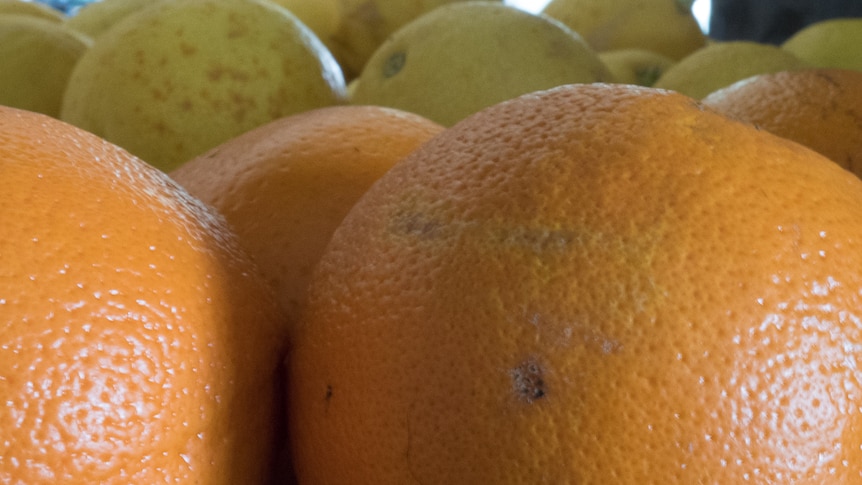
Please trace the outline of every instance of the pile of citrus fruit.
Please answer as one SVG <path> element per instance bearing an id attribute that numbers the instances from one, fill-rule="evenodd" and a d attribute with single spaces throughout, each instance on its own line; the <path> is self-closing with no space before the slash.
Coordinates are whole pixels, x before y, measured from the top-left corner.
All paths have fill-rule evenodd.
<path id="1" fill-rule="evenodd" d="M 203 484 L 530 484 L 534 483 L 685 484 L 862 483 L 862 59 L 860 18 L 817 22 L 779 45 L 709 39 L 684 0 L 552 0 L 538 13 L 495 0 L 100 0 L 69 15 L 26 0 L 0 1 L 0 411 L 0 483 Z"/>

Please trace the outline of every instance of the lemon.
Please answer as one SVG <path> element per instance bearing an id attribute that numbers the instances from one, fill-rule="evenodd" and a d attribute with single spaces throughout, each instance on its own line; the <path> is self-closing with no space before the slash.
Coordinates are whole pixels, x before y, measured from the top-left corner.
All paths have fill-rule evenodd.
<path id="1" fill-rule="evenodd" d="M 338 0 L 270 0 L 275 3 L 285 7 L 295 15 L 322 40 L 327 39 L 333 35 L 337 30 L 340 24 L 340 18 Z"/>
<path id="2" fill-rule="evenodd" d="M 599 53 L 599 58 L 607 66 L 614 78 L 613 82 L 651 87 L 659 77 L 677 61 L 658 53 L 643 49 L 630 48 L 607 51 Z"/>
<path id="3" fill-rule="evenodd" d="M 95 40 L 91 48 L 81 57 L 70 78 L 60 118 L 98 135 L 124 148 L 160 169 L 166 171 L 235 136 L 277 118 L 314 108 L 346 102 L 346 86 L 341 72 L 330 53 L 314 34 L 289 11 L 266 0 L 172 0 L 156 3 L 127 16 Z"/>
<path id="4" fill-rule="evenodd" d="M 24 0 L 0 0 L 0 14 L 15 14 L 26 15 L 56 22 L 62 22 L 66 20 L 67 16 L 61 12 L 42 3 L 35 2 Z"/>
<path id="5" fill-rule="evenodd" d="M 730 41 L 711 43 L 674 64 L 656 81 L 653 87 L 673 90 L 697 99 L 701 99 L 710 93 L 753 75 L 771 73 L 786 70 L 808 67 L 806 63 L 790 53 L 776 46 L 750 41 Z"/>
<path id="6" fill-rule="evenodd" d="M 541 12 L 559 20 L 580 34 L 598 52 L 630 48 L 646 49 L 677 60 L 704 46 L 707 40 L 691 10 L 691 0 L 551 0 Z"/>
<path id="7" fill-rule="evenodd" d="M 95 39 L 123 18 L 132 13 L 159 0 L 102 0 L 95 2 L 89 3 L 80 8 L 77 13 L 66 20 L 66 26 L 87 35 Z"/>
<path id="8" fill-rule="evenodd" d="M 841 18 L 820 21 L 809 25 L 797 32 L 783 43 L 781 47 L 801 59 L 817 67 L 841 68 L 858 70 L 862 71 L 862 18 Z"/>
<path id="9" fill-rule="evenodd" d="M 0 13 L 0 104 L 45 114 L 55 118 L 59 116 L 64 92 L 74 66 L 91 45 L 91 40 L 87 37 L 63 27 L 61 23 L 36 16 Z"/>
<path id="10" fill-rule="evenodd" d="M 333 34 L 322 39 L 341 64 L 347 77 L 351 79 L 360 73 L 365 64 L 377 48 L 393 33 L 399 28 L 423 14 L 443 5 L 466 1 L 464 0 L 337 0 L 339 9 L 339 18 L 338 27 Z"/>
<path id="11" fill-rule="evenodd" d="M 585 83 L 611 80 L 612 76 L 598 57 L 576 33 L 550 18 L 529 13 L 514 7 L 494 2 L 472 1 L 444 6 L 423 15 L 398 30 L 374 54 L 367 64 L 353 90 L 351 102 L 355 104 L 377 104 L 413 112 L 447 126 L 485 107 L 525 93 L 571 83 Z"/>
<path id="12" fill-rule="evenodd" d="M 357 87 L 359 83 L 359 78 L 353 78 L 347 85 L 347 94 L 349 99 L 353 98 L 354 95 Z"/>

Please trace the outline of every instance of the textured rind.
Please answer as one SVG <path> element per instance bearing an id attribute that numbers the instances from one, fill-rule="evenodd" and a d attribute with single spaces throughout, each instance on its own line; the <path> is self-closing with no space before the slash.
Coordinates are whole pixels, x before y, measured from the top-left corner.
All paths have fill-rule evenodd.
<path id="1" fill-rule="evenodd" d="M 830 161 L 798 145 L 724 117 L 677 93 L 629 86 L 581 85 L 535 93 L 486 109 L 439 135 L 386 174 L 359 202 L 334 235 L 313 282 L 308 310 L 291 352 L 291 431 L 298 477 L 302 483 L 742 483 L 856 483 L 862 476 L 861 375 L 855 363 L 862 335 L 859 311 L 862 182 Z"/>
<path id="2" fill-rule="evenodd" d="M 284 328 L 275 301 L 220 216 L 189 195 L 165 175 L 108 142 L 53 119 L 6 108 L 0 111 L 0 222 L 5 235 L 0 240 L 0 403 L 0 483 L 217 483 L 260 482 L 268 476 L 274 437 L 275 375 L 282 354 Z"/>
<path id="3" fill-rule="evenodd" d="M 822 154 L 858 176 L 862 174 L 862 72 L 848 69 L 808 68 L 765 74 L 750 77 L 713 92 L 703 99 L 704 104 L 726 115 L 754 125 L 761 129 L 802 144 Z"/>
<path id="4" fill-rule="evenodd" d="M 299 318 L 309 278 L 332 233 L 353 205 L 375 181 L 397 162 L 425 141 L 441 131 L 443 127 L 415 114 L 379 106 L 366 105 L 325 107 L 282 118 L 245 133 L 182 165 L 169 174 L 191 193 L 222 213 L 260 266 L 262 273 L 273 288 L 288 318 L 293 322 Z"/>

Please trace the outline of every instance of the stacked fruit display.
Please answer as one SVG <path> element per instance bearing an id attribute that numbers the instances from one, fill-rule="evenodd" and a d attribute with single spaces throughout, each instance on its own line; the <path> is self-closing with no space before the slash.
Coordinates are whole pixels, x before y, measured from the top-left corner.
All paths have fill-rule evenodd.
<path id="1" fill-rule="evenodd" d="M 781 46 L 712 40 L 700 30 L 688 3 L 675 0 L 553 0 L 537 14 L 495 0 L 103 0 L 63 12 L 24 0 L 0 1 L 0 423 L 0 483 L 210 484 L 601 483 L 861 483 L 862 474 L 862 179 L 862 18 L 825 21 L 806 27 Z"/>

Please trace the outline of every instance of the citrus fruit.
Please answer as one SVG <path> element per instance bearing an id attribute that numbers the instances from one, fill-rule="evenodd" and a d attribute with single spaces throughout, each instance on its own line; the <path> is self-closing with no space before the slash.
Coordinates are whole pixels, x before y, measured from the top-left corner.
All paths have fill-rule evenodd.
<path id="1" fill-rule="evenodd" d="M 692 53 L 665 70 L 652 87 L 674 90 L 699 100 L 713 91 L 754 75 L 808 67 L 806 63 L 788 52 L 776 46 L 750 41 L 729 41 L 712 43 Z"/>
<path id="2" fill-rule="evenodd" d="M 803 28 L 782 43 L 781 48 L 814 66 L 851 69 L 862 71 L 862 23 L 862 18 L 836 18 L 816 22 Z"/>
<path id="3" fill-rule="evenodd" d="M 758 75 L 714 92 L 704 98 L 703 103 L 730 116 L 753 124 L 760 128 L 800 143 L 824 155 L 862 177 L 862 72 L 848 69 L 813 68 Z"/>
<path id="4" fill-rule="evenodd" d="M 0 483 L 149 483 L 208 484 L 263 483 L 272 465 L 275 434 L 276 375 L 284 352 L 286 326 L 273 296 L 221 217 L 195 199 L 160 172 L 112 144 L 58 120 L 32 112 L 2 107 L 0 113 L 0 222 L 4 231 L 0 243 L 0 402 Z"/>
<path id="5" fill-rule="evenodd" d="M 369 59 L 350 98 L 351 103 L 389 106 L 419 114 L 448 127 L 471 113 L 493 104 L 528 92 L 571 83 L 582 83 L 611 80 L 611 75 L 593 50 L 588 47 L 578 35 L 558 22 L 549 18 L 528 13 L 515 7 L 494 2 L 470 1 L 443 6 L 423 15 L 399 29 Z"/>
<path id="6" fill-rule="evenodd" d="M 677 60 L 704 46 L 707 40 L 691 10 L 691 1 L 687 0 L 551 0 L 541 12 L 562 22 L 583 36 L 589 45 L 599 52 L 629 48 L 646 49 Z"/>
<path id="7" fill-rule="evenodd" d="M 26 0 L 0 0 L 0 14 L 11 14 L 32 16 L 57 23 L 65 21 L 67 17 L 60 11 L 42 3 Z"/>
<path id="8" fill-rule="evenodd" d="M 277 120 L 243 134 L 184 164 L 169 174 L 193 195 L 214 207 L 222 213 L 260 266 L 291 322 L 298 318 L 309 278 L 332 233 L 352 206 L 376 179 L 402 158 L 444 128 L 415 114 L 374 106 L 338 106 L 317 109 Z"/>
<path id="9" fill-rule="evenodd" d="M 715 483 L 859 483 L 862 472 L 862 372 L 857 363 L 861 343 L 862 181 L 815 151 L 714 112 L 680 93 L 622 84 L 566 85 L 527 95 L 485 109 L 434 137 L 382 176 L 361 198 L 335 232 L 311 282 L 308 303 L 289 354 L 289 425 L 299 483 L 452 484 L 599 483 L 676 484 Z"/>
<path id="10" fill-rule="evenodd" d="M 651 87 L 660 76 L 676 62 L 669 57 L 644 49 L 630 48 L 599 52 L 599 58 L 606 66 L 612 75 L 614 82 Z"/>
<path id="11" fill-rule="evenodd" d="M 440 6 L 466 0 L 335 0 L 338 8 L 338 19 L 336 29 L 328 36 L 321 37 L 323 41 L 339 61 L 348 79 L 352 79 L 360 74 L 365 64 L 379 46 L 394 32 L 416 18 Z"/>
<path id="12" fill-rule="evenodd" d="M 87 37 L 65 28 L 58 22 L 28 15 L 0 13 L 0 87 L 0 105 L 8 106 L 42 113 L 55 117 L 59 116 L 64 92 L 74 66 L 91 45 L 91 40 Z"/>
<path id="13" fill-rule="evenodd" d="M 68 17 L 65 23 L 67 27 L 96 39 L 98 37 L 128 15 L 154 3 L 154 0 L 100 0 L 84 4 L 74 15 Z"/>
<path id="14" fill-rule="evenodd" d="M 267 0 L 176 0 L 157 3 L 129 14 L 93 42 L 92 46 L 78 62 L 69 81 L 61 113 L 62 119 L 115 143 L 162 170 L 167 171 L 233 137 L 271 120 L 318 107 L 346 102 L 346 87 L 340 70 L 331 55 L 313 33 L 288 11 Z"/>
<path id="15" fill-rule="evenodd" d="M 286 8 L 298 18 L 318 36 L 322 41 L 329 38 L 338 28 L 340 24 L 339 0 L 270 0 L 275 3 Z"/>

